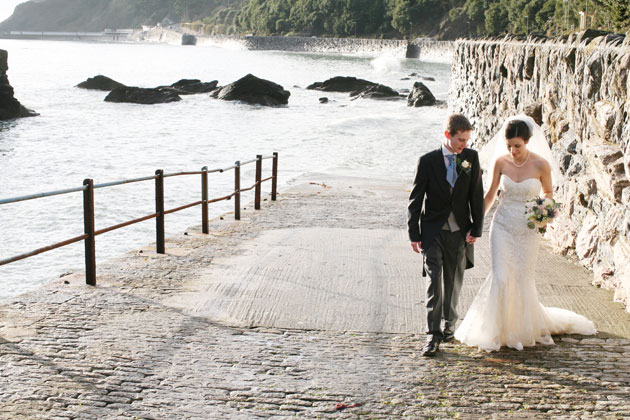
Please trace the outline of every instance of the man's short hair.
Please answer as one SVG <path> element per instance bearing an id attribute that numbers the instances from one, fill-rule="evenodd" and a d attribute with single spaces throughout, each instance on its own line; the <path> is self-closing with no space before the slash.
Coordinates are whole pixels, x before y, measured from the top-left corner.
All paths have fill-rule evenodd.
<path id="1" fill-rule="evenodd" d="M 448 118 L 446 124 L 446 129 L 451 135 L 455 135 L 462 131 L 469 131 L 473 130 L 473 127 L 467 118 L 463 114 L 459 114 L 451 114 Z"/>

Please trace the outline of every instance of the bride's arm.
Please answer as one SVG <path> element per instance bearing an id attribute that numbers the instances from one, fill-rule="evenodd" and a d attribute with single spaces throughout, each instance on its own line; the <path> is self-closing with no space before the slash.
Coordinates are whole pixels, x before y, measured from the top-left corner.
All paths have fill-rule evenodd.
<path id="1" fill-rule="evenodd" d="M 552 183 L 551 170 L 549 165 L 547 161 L 543 160 L 541 170 L 542 173 L 540 178 L 542 186 L 542 197 L 552 199 L 553 197 L 553 188 Z"/>
<path id="2" fill-rule="evenodd" d="M 484 197 L 484 217 L 488 214 L 496 198 L 499 186 L 501 173 L 501 164 L 499 159 L 497 159 L 494 164 L 492 175 L 491 183 Z"/>

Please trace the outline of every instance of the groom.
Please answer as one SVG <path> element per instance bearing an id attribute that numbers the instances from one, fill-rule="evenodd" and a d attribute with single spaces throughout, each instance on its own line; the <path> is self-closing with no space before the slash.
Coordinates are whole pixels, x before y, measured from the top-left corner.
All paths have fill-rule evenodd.
<path id="1" fill-rule="evenodd" d="M 464 270 L 473 266 L 473 244 L 482 234 L 484 210 L 482 181 L 478 155 L 476 151 L 466 148 L 473 127 L 464 115 L 454 114 L 448 118 L 441 147 L 420 157 L 408 207 L 408 231 L 412 249 L 417 253 L 422 252 L 424 261 L 423 276 L 429 275 L 426 304 L 427 310 L 427 342 L 422 351 L 422 356 L 434 356 L 438 350 L 440 342 L 452 341 L 458 315 L 456 309 L 464 275 Z M 444 318 L 444 331 L 441 325 Z"/>

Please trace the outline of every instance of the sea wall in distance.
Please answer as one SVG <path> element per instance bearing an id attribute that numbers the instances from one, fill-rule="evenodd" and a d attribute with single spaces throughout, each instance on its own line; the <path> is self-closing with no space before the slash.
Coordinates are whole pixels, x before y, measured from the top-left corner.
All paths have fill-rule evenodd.
<path id="1" fill-rule="evenodd" d="M 209 43 L 220 45 L 238 46 L 250 50 L 271 50 L 301 52 L 341 53 L 368 54 L 379 54 L 389 53 L 398 57 L 417 58 L 428 61 L 447 62 L 451 61 L 454 49 L 454 43 L 447 41 L 436 41 L 429 39 L 417 39 L 411 42 L 404 40 L 376 39 L 346 38 L 293 37 L 282 36 L 198 36 L 199 43 Z"/>
<path id="2" fill-rule="evenodd" d="M 100 32 L 64 32 L 42 31 L 13 31 L 0 33 L 0 39 L 13 39 L 36 40 L 48 40 L 71 41 L 106 42 L 128 41 L 133 35 L 135 31 L 131 29 L 121 29 L 119 30 L 107 30 Z"/>
<path id="3" fill-rule="evenodd" d="M 506 117 L 526 111 L 542 122 L 556 160 L 565 175 L 564 183 L 558 186 L 554 197 L 563 204 L 560 215 L 546 234 L 556 251 L 577 256 L 581 264 L 593 271 L 595 285 L 615 290 L 615 300 L 625 303 L 630 312 L 630 76 L 630 35 L 607 34 L 590 30 L 569 36 L 568 40 L 530 39 L 524 40 L 507 37 L 501 40 L 462 40 L 456 42 L 450 97 L 450 108 L 469 116 L 476 128 L 476 147 L 480 148 L 490 139 Z"/>
<path id="4" fill-rule="evenodd" d="M 378 54 L 388 52 L 398 56 L 404 56 L 407 49 L 407 41 L 399 40 L 364 39 L 348 38 L 325 38 L 313 37 L 261 36 L 247 36 L 242 38 L 243 45 L 249 50 L 274 50 L 304 52 L 321 52 L 328 53 L 332 52 L 345 53 L 376 53 Z"/>
<path id="5" fill-rule="evenodd" d="M 238 48 L 250 50 L 269 50 L 303 52 L 338 53 L 378 55 L 389 53 L 397 57 L 417 58 L 423 61 L 450 63 L 455 49 L 452 41 L 436 41 L 429 38 L 417 38 L 413 41 L 388 39 L 336 38 L 274 36 L 239 36 L 217 35 L 208 36 L 197 34 L 183 28 L 179 30 L 169 28 L 156 27 L 142 30 L 121 29 L 98 32 L 55 32 L 15 31 L 0 33 L 0 39 L 64 40 L 68 41 L 135 42 L 162 43 L 181 45 L 183 32 L 197 37 L 197 45 L 213 44 L 230 48 Z"/>

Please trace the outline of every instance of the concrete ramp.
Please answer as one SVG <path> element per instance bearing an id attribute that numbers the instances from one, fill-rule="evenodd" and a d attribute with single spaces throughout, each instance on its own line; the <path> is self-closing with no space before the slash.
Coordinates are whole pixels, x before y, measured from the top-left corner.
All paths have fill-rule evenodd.
<path id="1" fill-rule="evenodd" d="M 296 228 L 264 231 L 255 241 L 242 246 L 240 255 L 214 260 L 211 267 L 197 280 L 202 287 L 195 299 L 197 304 L 189 309 L 191 314 L 239 324 L 280 328 L 315 329 L 333 331 L 393 332 L 408 332 L 421 333 L 424 329 L 424 283 L 421 277 L 421 258 L 410 250 L 406 234 L 400 230 L 382 230 L 327 228 Z"/>

